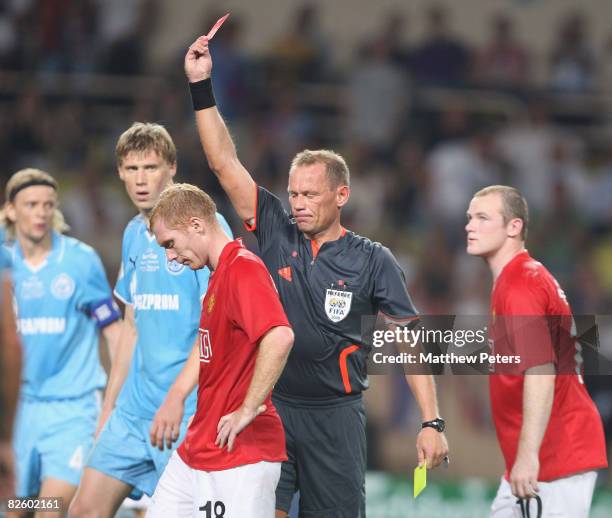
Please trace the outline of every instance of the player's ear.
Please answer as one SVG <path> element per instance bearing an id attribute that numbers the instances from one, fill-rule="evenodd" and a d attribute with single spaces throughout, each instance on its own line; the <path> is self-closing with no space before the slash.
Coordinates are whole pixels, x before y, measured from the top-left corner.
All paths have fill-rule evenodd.
<path id="1" fill-rule="evenodd" d="M 205 230 L 203 222 L 200 218 L 194 216 L 189 219 L 189 226 L 197 233 L 205 233 Z"/>
<path id="2" fill-rule="evenodd" d="M 173 178 L 175 175 L 177 171 L 177 166 L 176 162 L 169 164 L 170 177 Z"/>
<path id="3" fill-rule="evenodd" d="M 508 236 L 514 238 L 520 235 L 522 231 L 524 223 L 522 219 L 518 218 L 514 218 L 509 222 L 507 226 L 507 230 Z"/>
<path id="4" fill-rule="evenodd" d="M 16 219 L 16 215 L 15 208 L 13 203 L 7 202 L 5 205 L 4 209 L 7 219 L 13 223 L 15 223 Z"/>
<path id="5" fill-rule="evenodd" d="M 336 201 L 338 208 L 342 208 L 348 201 L 350 196 L 350 186 L 345 185 L 337 187 L 336 192 Z"/>

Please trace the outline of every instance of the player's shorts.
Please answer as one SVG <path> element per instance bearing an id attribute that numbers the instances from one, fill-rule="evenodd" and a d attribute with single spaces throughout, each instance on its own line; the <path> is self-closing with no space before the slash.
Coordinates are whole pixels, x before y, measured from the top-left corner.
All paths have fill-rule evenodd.
<path id="1" fill-rule="evenodd" d="M 202 471 L 190 468 L 175 451 L 172 456 L 157 486 L 147 513 L 147 518 L 192 517 L 208 516 L 218 518 L 270 518 L 274 516 L 275 508 L 275 490 L 280 476 L 281 466 L 279 462 L 260 462 L 218 471 Z"/>
<path id="2" fill-rule="evenodd" d="M 159 479 L 174 449 L 165 449 L 161 451 L 150 443 L 150 432 L 152 420 L 134 416 L 123 411 L 119 408 L 115 408 L 101 432 L 87 462 L 87 466 L 134 487 L 129 497 L 136 500 L 140 499 L 143 494 L 152 495 Z M 179 439 L 174 443 L 175 447 L 183 440 L 187 426 L 187 418 L 181 425 Z"/>
<path id="3" fill-rule="evenodd" d="M 282 420 L 285 429 L 288 461 L 283 462 L 281 476 L 276 492 L 276 508 L 288 512 L 295 492 L 300 491 L 299 518 L 365 518 L 366 423 L 366 413 L 360 397 L 349 399 L 339 404 L 335 401 L 333 405 L 302 406 L 279 398 L 273 398 L 273 402 Z"/>
<path id="4" fill-rule="evenodd" d="M 48 478 L 58 479 L 73 485 L 78 486 L 86 458 L 92 446 L 100 408 L 100 393 L 96 391 L 82 397 L 56 400 L 41 400 L 24 397 L 19 402 L 14 431 L 14 446 L 16 462 L 17 497 L 35 496 L 39 493 L 42 481 Z"/>
<path id="5" fill-rule="evenodd" d="M 128 497 L 122 503 L 120 507 L 121 510 L 132 510 L 136 511 L 147 510 L 151 504 L 151 497 L 150 497 L 144 493 L 138 501 Z"/>
<path id="6" fill-rule="evenodd" d="M 512 493 L 510 484 L 503 476 L 496 496 L 492 505 L 490 518 L 524 518 L 528 517 L 535 518 L 588 518 L 597 475 L 595 470 L 555 480 L 551 482 L 538 482 L 539 491 L 538 496 L 540 501 L 534 498 L 518 500 Z M 538 514 L 539 507 L 542 513 Z"/>

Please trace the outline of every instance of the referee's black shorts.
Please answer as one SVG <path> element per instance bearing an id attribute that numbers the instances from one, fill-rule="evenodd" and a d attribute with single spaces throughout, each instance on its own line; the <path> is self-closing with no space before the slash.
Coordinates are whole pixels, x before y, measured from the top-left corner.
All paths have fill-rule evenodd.
<path id="1" fill-rule="evenodd" d="M 299 518 L 365 518 L 366 421 L 366 416 L 361 395 L 343 401 L 325 405 L 306 406 L 273 397 L 273 402 L 282 420 L 285 429 L 288 460 L 282 464 L 281 476 L 276 493 L 276 508 L 288 512 L 295 492 L 300 491 Z"/>

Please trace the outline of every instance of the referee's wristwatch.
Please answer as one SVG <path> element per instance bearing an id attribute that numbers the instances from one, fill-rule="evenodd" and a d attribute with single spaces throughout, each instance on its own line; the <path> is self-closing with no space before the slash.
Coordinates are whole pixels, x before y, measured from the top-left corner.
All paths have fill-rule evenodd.
<path id="1" fill-rule="evenodd" d="M 436 419 L 428 421 L 423 422 L 421 426 L 421 429 L 428 428 L 433 428 L 437 431 L 441 433 L 444 432 L 445 428 L 445 423 L 444 419 L 440 418 L 436 418 Z"/>

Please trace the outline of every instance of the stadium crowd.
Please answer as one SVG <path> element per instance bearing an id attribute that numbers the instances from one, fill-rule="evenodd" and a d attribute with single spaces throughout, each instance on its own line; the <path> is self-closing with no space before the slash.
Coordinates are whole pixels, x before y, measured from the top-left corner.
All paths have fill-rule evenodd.
<path id="1" fill-rule="evenodd" d="M 296 8 L 293 25 L 283 34 L 272 34 L 265 54 L 252 54 L 241 43 L 245 20 L 233 15 L 210 45 L 216 58 L 214 79 L 218 104 L 254 177 L 285 199 L 287 163 L 299 149 L 327 146 L 343 153 L 352 172 L 352 200 L 343 217 L 347 228 L 382 241 L 393 250 L 406 272 L 411 293 L 420 311 L 426 314 L 486 314 L 490 282 L 479 265 L 464 254 L 465 209 L 472 194 L 483 186 L 501 182 L 523 190 L 532 210 L 528 246 L 532 256 L 544 262 L 565 289 L 575 314 L 605 314 L 612 305 L 612 125 L 602 107 L 612 82 L 612 34 L 605 48 L 596 48 L 590 40 L 589 19 L 578 10 L 568 12 L 559 26 L 550 28 L 551 50 L 543 64 L 515 28 L 511 14 L 500 14 L 491 19 L 489 41 L 478 48 L 453 33 L 452 10 L 431 5 L 418 21 L 427 27 L 427 37 L 413 44 L 405 45 L 405 34 L 417 22 L 396 11 L 381 19 L 380 29 L 355 48 L 351 64 L 337 64 L 320 21 L 322 14 L 313 4 Z M 121 231 L 133 212 L 117 178 L 112 151 L 116 138 L 129 121 L 160 121 L 173 135 L 180 154 L 181 181 L 199 184 L 213 195 L 227 218 L 235 217 L 222 191 L 205 167 L 182 74 L 182 52 L 162 66 L 150 60 L 146 49 L 159 21 L 159 0 L 7 0 L 0 5 L 0 78 L 0 152 L 3 159 L 0 184 L 21 167 L 40 167 L 53 173 L 62 185 L 62 208 L 75 236 L 97 248 L 112 280 L 118 268 Z M 607 377 L 592 380 L 594 398 L 607 425 L 608 443 L 612 432 L 612 391 Z M 373 424 L 378 429 L 410 423 L 412 409 L 401 396 L 394 401 L 388 423 Z M 373 449 L 372 466 L 385 467 Z M 209 12 L 203 26 L 210 26 L 218 16 Z M 108 92 L 100 84 L 126 84 Z"/>

